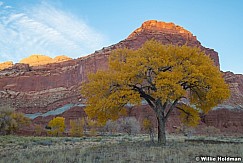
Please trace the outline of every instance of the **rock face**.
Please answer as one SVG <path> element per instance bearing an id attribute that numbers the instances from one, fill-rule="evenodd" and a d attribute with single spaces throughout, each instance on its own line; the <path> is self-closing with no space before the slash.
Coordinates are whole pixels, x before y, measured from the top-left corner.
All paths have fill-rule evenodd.
<path id="1" fill-rule="evenodd" d="M 187 44 L 189 46 L 195 46 L 200 48 L 215 61 L 215 65 L 220 66 L 219 61 L 218 53 L 212 49 L 206 48 L 201 45 L 201 44 L 194 35 L 190 32 L 179 26 L 172 23 L 159 22 L 155 20 L 150 20 L 145 22 L 144 22 L 141 27 L 137 29 L 129 35 L 127 39 L 125 40 L 130 42 L 130 47 L 132 48 L 136 48 L 140 47 L 143 43 L 149 39 L 155 39 L 159 41 L 164 44 L 168 44 L 181 45 Z"/>
<path id="2" fill-rule="evenodd" d="M 32 55 L 28 57 L 21 60 L 20 63 L 29 64 L 30 66 L 34 66 L 46 64 L 51 62 L 52 58 L 48 56 L 42 55 Z"/>
<path id="3" fill-rule="evenodd" d="M 28 65 L 24 64 L 17 64 L 11 68 L 0 71 L 0 105 L 10 105 L 15 108 L 25 113 L 45 112 L 68 103 L 75 103 L 79 102 L 81 97 L 79 85 L 80 86 L 82 82 L 86 80 L 86 75 L 87 73 L 98 69 L 98 64 L 100 64 L 99 68 L 106 67 L 107 63 L 107 56 L 103 55 L 90 55 L 90 56 L 83 58 L 45 65 L 30 67 L 28 69 Z"/>
<path id="4" fill-rule="evenodd" d="M 53 59 L 53 62 L 56 63 L 66 61 L 73 59 L 72 58 L 62 55 L 63 56 L 58 56 Z"/>
<path id="5" fill-rule="evenodd" d="M 31 66 L 36 66 L 43 65 L 51 63 L 56 63 L 65 61 L 70 60 L 72 59 L 66 56 L 58 56 L 53 59 L 51 57 L 43 55 L 32 55 L 28 57 L 21 60 L 20 63 L 29 64 Z"/>
<path id="6" fill-rule="evenodd" d="M 12 61 L 8 61 L 6 62 L 0 63 L 0 70 L 2 70 L 13 66 L 13 62 Z"/>
<path id="7" fill-rule="evenodd" d="M 164 44 L 182 45 L 186 44 L 189 46 L 196 46 L 200 48 L 213 59 L 216 66 L 220 67 L 218 53 L 211 49 L 203 47 L 201 44 L 193 34 L 181 27 L 172 23 L 159 22 L 154 20 L 151 20 L 143 23 L 141 27 L 137 29 L 124 40 L 118 43 L 94 52 L 93 54 L 73 60 L 65 57 L 59 57 L 52 59 L 50 57 L 38 56 L 31 56 L 30 58 L 23 60 L 21 64 L 16 64 L 10 68 L 0 71 L 0 105 L 9 105 L 24 113 L 34 113 L 41 112 L 43 113 L 69 103 L 82 103 L 82 98 L 80 92 L 80 87 L 83 82 L 87 80 L 87 74 L 98 70 L 107 68 L 108 57 L 113 49 L 124 48 L 137 49 L 146 41 L 150 39 L 154 39 L 159 41 Z M 232 97 L 222 107 L 229 106 L 240 109 L 243 99 L 243 75 L 236 75 L 227 71 L 224 75 L 225 79 L 229 84 L 232 91 Z M 63 115 L 67 118 L 72 115 L 68 113 Z M 211 118 L 215 121 L 217 125 L 218 118 Z M 44 63 L 51 63 L 52 64 L 41 64 Z M 56 60 L 53 64 L 52 60 Z M 225 112 L 222 114 L 229 114 Z M 216 115 L 212 114 L 213 117 Z M 42 61 L 40 62 L 40 57 Z M 228 118 L 232 119 L 233 117 Z"/>
<path id="8" fill-rule="evenodd" d="M 243 75 L 241 74 L 235 74 L 231 72 L 225 72 L 223 73 L 225 81 L 228 83 L 231 91 L 231 97 L 227 102 L 226 100 L 226 104 L 236 105 L 241 108 L 243 109 Z"/>
<path id="9" fill-rule="evenodd" d="M 57 106 L 72 102 L 77 102 L 81 98 L 79 86 L 87 79 L 87 73 L 97 71 L 97 69 L 103 69 L 107 68 L 108 55 L 110 55 L 111 51 L 117 48 L 125 48 L 138 49 L 143 43 L 149 39 L 155 39 L 164 44 L 170 44 L 181 45 L 186 44 L 190 46 L 197 46 L 204 50 L 207 55 L 214 59 L 216 65 L 219 66 L 217 51 L 203 47 L 199 41 L 188 31 L 172 23 L 157 22 L 152 20 L 143 23 L 141 27 L 136 30 L 124 40 L 114 45 L 102 49 L 88 56 L 77 59 L 57 63 L 45 64 L 54 60 L 62 61 L 68 59 L 64 57 L 57 57 L 53 59 L 49 57 L 41 55 L 33 55 L 21 61 L 22 63 L 29 64 L 31 68 L 20 68 L 17 64 L 10 69 L 6 70 L 0 72 L 0 95 L 1 105 L 11 105 L 26 113 L 31 113 L 36 111 L 43 112 L 53 109 Z"/>

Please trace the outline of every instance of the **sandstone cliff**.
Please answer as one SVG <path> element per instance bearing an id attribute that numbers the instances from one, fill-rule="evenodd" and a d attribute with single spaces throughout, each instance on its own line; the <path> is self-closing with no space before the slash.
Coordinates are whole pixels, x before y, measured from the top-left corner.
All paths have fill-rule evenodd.
<path id="1" fill-rule="evenodd" d="M 243 109 L 243 75 L 241 74 L 235 74 L 231 72 L 228 71 L 223 73 L 223 76 L 225 80 L 229 85 L 231 92 L 231 98 L 227 101 L 224 103 L 230 105 L 235 106 L 240 109 Z"/>
<path id="2" fill-rule="evenodd" d="M 0 63 L 0 70 L 2 70 L 13 66 L 13 62 L 12 61 L 8 61 L 6 62 Z"/>
<path id="3" fill-rule="evenodd" d="M 66 56 L 58 56 L 54 58 L 54 59 L 48 56 L 42 55 L 32 55 L 28 57 L 21 60 L 20 63 L 29 64 L 31 66 L 35 66 L 44 65 L 52 63 L 56 63 L 65 61 L 70 60 L 72 59 Z"/>
<path id="4" fill-rule="evenodd" d="M 186 44 L 190 46 L 195 46 L 199 47 L 214 60 L 216 65 L 219 66 L 218 55 L 214 50 L 203 47 L 199 41 L 188 31 L 172 23 L 159 22 L 152 20 L 143 23 L 141 27 L 136 30 L 124 40 L 114 45 L 109 46 L 97 51 L 94 53 L 82 58 L 56 63 L 44 65 L 42 63 L 51 62 L 51 58 L 46 56 L 34 55 L 22 60 L 21 62 L 30 65 L 30 68 L 21 68 L 18 66 L 0 72 L 0 95 L 1 105 L 9 104 L 25 112 L 35 112 L 35 110 L 41 112 L 52 109 L 61 103 L 68 103 L 70 100 L 78 102 L 81 97 L 79 87 L 81 83 L 86 80 L 87 73 L 97 71 L 97 69 L 103 69 L 107 68 L 108 57 L 112 50 L 125 47 L 135 49 L 139 48 L 145 41 L 152 38 L 157 40 L 164 44 L 170 44 L 181 45 Z M 60 60 L 60 58 L 56 58 L 56 60 Z"/>
<path id="5" fill-rule="evenodd" d="M 24 60 L 22 64 L 15 64 L 13 67 L 0 71 L 0 105 L 10 105 L 25 113 L 29 113 L 46 112 L 69 103 L 79 103 L 83 101 L 80 92 L 80 86 L 87 78 L 87 73 L 96 71 L 99 69 L 107 69 L 108 57 L 113 49 L 126 47 L 133 49 L 137 49 L 147 40 L 152 38 L 159 41 L 164 44 L 182 45 L 186 44 L 190 46 L 196 46 L 205 51 L 206 55 L 209 55 L 214 61 L 215 65 L 220 66 L 219 62 L 218 53 L 212 49 L 207 48 L 202 46 L 195 36 L 190 32 L 179 26 L 172 23 L 159 22 L 154 20 L 151 20 L 143 23 L 141 27 L 137 29 L 128 36 L 128 38 L 118 43 L 94 52 L 94 53 L 87 56 L 72 60 L 68 60 L 58 57 L 51 60 L 57 60 L 62 62 L 47 64 L 40 64 L 33 59 L 35 61 Z M 224 75 L 225 80 L 229 83 L 232 91 L 232 97 L 223 105 L 219 106 L 219 108 L 227 108 L 232 110 L 236 109 L 241 110 L 241 106 L 243 101 L 243 75 L 236 75 L 230 72 L 225 72 Z M 44 62 L 49 62 L 51 58 L 43 57 Z M 217 118 L 212 114 L 214 120 L 216 125 Z M 33 58 L 37 58 L 35 55 Z M 71 115 L 67 113 L 66 115 Z M 231 121 L 230 119 L 226 121 Z"/>
<path id="6" fill-rule="evenodd" d="M 212 49 L 206 48 L 201 45 L 201 44 L 193 34 L 182 27 L 179 26 L 172 23 L 159 22 L 155 20 L 151 20 L 143 23 L 141 27 L 140 27 L 130 34 L 126 40 L 130 42 L 130 48 L 137 48 L 141 46 L 146 40 L 154 38 L 155 39 L 160 41 L 161 43 L 166 44 L 182 45 L 186 44 L 189 46 L 196 46 L 202 49 L 208 55 L 214 60 L 215 64 L 215 65 L 220 66 L 219 61 L 218 53 Z"/>

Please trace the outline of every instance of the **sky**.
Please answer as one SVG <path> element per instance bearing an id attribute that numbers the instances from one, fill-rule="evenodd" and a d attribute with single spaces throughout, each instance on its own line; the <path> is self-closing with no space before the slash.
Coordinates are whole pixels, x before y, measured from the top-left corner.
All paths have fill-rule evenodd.
<path id="1" fill-rule="evenodd" d="M 41 54 L 53 57 L 60 55 L 65 55 L 74 58 L 85 56 L 105 47 L 119 42 L 124 39 L 145 21 L 150 20 L 155 20 L 167 22 L 172 22 L 183 27 L 193 33 L 203 46 L 213 49 L 219 53 L 221 70 L 226 71 L 243 74 L 243 1 L 241 0 L 142 0 L 84 0 L 0 0 L 0 62 L 12 60 L 15 64 L 22 59 L 34 54 Z"/>

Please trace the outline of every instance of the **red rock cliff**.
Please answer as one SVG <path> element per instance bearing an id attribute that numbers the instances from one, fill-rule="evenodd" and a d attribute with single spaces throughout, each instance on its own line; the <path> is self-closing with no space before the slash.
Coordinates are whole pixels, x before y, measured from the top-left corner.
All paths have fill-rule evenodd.
<path id="1" fill-rule="evenodd" d="M 164 44 L 168 44 L 181 45 L 187 44 L 189 46 L 196 46 L 202 49 L 208 55 L 214 60 L 215 64 L 215 65 L 220 66 L 219 61 L 218 53 L 212 49 L 206 48 L 201 45 L 201 44 L 193 34 L 182 27 L 178 26 L 173 23 L 160 22 L 155 20 L 150 20 L 145 22 L 144 22 L 141 27 L 137 29 L 128 36 L 127 41 L 131 42 L 130 45 L 133 48 L 137 48 L 143 44 L 146 40 L 154 38 Z"/>
<path id="2" fill-rule="evenodd" d="M 108 57 L 112 50 L 125 47 L 135 49 L 139 48 L 144 42 L 152 38 L 159 41 L 164 44 L 182 45 L 186 44 L 190 46 L 196 46 L 205 51 L 206 55 L 209 55 L 214 60 L 215 65 L 219 66 L 218 54 L 212 49 L 204 48 L 194 35 L 183 28 L 172 23 L 159 22 L 154 20 L 151 20 L 143 23 L 141 27 L 137 29 L 124 40 L 118 43 L 97 51 L 94 53 L 82 58 L 55 63 L 31 67 L 27 64 L 15 64 L 13 67 L 0 71 L 0 105 L 10 105 L 25 113 L 45 112 L 53 109 L 68 103 L 79 103 L 82 99 L 80 93 L 80 86 L 87 78 L 87 73 L 107 68 Z M 236 75 L 227 71 L 224 75 L 226 80 L 230 85 L 232 91 L 232 95 L 231 99 L 227 101 L 223 107 L 226 106 L 240 107 L 243 100 L 243 79 L 242 75 Z M 217 118 L 211 118 L 216 120 Z"/>

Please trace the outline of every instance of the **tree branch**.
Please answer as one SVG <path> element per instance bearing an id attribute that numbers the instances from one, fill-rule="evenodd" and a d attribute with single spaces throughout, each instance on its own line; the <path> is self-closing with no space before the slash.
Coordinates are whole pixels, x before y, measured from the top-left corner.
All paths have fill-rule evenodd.
<path id="1" fill-rule="evenodd" d="M 193 115 L 191 114 L 188 112 L 187 112 L 184 110 L 178 107 L 176 107 L 177 109 L 183 111 L 186 115 L 187 113 L 187 121 L 190 115 L 191 116 Z"/>
<path id="2" fill-rule="evenodd" d="M 152 78 L 151 74 L 154 73 L 156 75 L 157 75 L 153 70 L 152 68 L 148 68 L 147 72 L 146 73 L 146 77 L 147 81 L 150 85 L 151 90 L 157 91 L 155 90 L 157 90 L 154 83 L 152 82 Z"/>
<path id="3" fill-rule="evenodd" d="M 165 116 L 165 122 L 167 120 L 173 109 L 177 103 L 178 103 L 179 99 L 176 99 L 170 107 L 168 111 Z"/>
<path id="4" fill-rule="evenodd" d="M 192 115 L 188 112 L 187 112 L 179 107 L 176 107 L 176 109 L 183 111 L 185 114 L 190 115 Z"/>
<path id="5" fill-rule="evenodd" d="M 151 101 L 148 99 L 144 98 L 151 108 L 154 109 L 155 107 L 155 106 L 152 101 Z"/>
<path id="6" fill-rule="evenodd" d="M 110 87 L 109 91 L 111 92 L 109 93 L 114 92 L 121 86 L 117 83 L 113 84 L 111 84 Z"/>
<path id="7" fill-rule="evenodd" d="M 155 108 L 155 104 L 154 103 L 155 99 L 151 96 L 150 95 L 145 93 L 142 88 L 135 85 L 130 85 L 128 86 L 132 87 L 133 90 L 137 91 L 140 95 L 140 97 L 144 98 L 152 108 Z"/>
<path id="8" fill-rule="evenodd" d="M 172 66 L 164 66 L 166 67 L 162 67 L 158 68 L 158 71 L 161 72 L 165 72 L 172 69 Z"/>
<path id="9" fill-rule="evenodd" d="M 199 100 L 203 101 L 203 100 L 199 93 L 196 89 L 192 88 L 189 88 L 194 92 L 195 92 L 197 96 L 199 99 Z"/>

